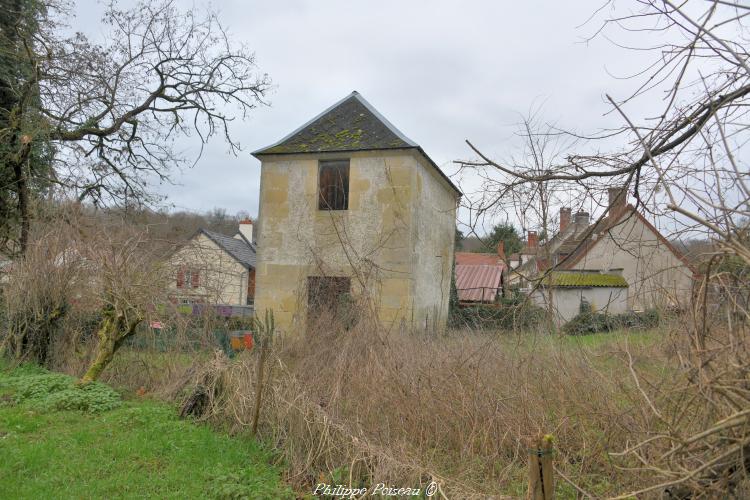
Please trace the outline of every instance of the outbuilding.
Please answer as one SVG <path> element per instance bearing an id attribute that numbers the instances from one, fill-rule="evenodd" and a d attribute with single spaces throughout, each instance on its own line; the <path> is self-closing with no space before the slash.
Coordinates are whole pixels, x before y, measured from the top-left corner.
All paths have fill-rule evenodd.
<path id="1" fill-rule="evenodd" d="M 557 323 L 562 324 L 568 322 L 580 312 L 584 303 L 593 312 L 612 314 L 620 314 L 626 312 L 628 308 L 628 284 L 623 276 L 615 271 L 608 273 L 602 273 L 598 271 L 577 271 L 573 272 L 559 271 L 552 272 L 542 279 L 538 286 L 531 296 L 536 305 L 548 310 L 551 305 Z"/>

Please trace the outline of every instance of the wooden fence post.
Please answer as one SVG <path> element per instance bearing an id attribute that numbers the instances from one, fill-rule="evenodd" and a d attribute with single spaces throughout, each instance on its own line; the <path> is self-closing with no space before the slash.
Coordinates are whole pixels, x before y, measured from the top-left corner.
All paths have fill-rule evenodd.
<path id="1" fill-rule="evenodd" d="M 531 442 L 529 449 L 529 485 L 527 499 L 532 500 L 554 500 L 554 485 L 552 455 L 553 451 L 552 444 L 553 438 L 550 434 L 541 436 Z"/>

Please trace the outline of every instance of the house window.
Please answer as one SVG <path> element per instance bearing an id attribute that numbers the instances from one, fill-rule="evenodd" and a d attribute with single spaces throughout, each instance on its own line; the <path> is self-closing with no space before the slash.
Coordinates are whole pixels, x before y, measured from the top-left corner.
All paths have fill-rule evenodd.
<path id="1" fill-rule="evenodd" d="M 177 288 L 198 288 L 200 285 L 200 272 L 195 269 L 180 269 L 177 274 Z"/>
<path id="2" fill-rule="evenodd" d="M 308 277 L 308 321 L 319 319 L 321 315 L 326 315 L 330 317 L 336 316 L 337 310 L 343 299 L 350 293 L 351 281 L 349 277 L 324 277 L 317 276 L 313 277 Z"/>
<path id="3" fill-rule="evenodd" d="M 349 159 L 346 160 L 331 160 L 319 162 L 319 210 L 348 210 L 349 182 Z"/>

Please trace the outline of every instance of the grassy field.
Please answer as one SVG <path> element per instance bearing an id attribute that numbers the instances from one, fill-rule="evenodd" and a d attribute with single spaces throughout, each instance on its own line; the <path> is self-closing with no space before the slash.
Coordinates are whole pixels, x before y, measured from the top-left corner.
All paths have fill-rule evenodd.
<path id="1" fill-rule="evenodd" d="M 148 401 L 123 401 L 114 409 L 93 412 L 77 410 L 58 411 L 45 409 L 19 401 L 7 376 L 0 374 L 0 498 L 280 498 L 292 496 L 288 488 L 281 483 L 278 470 L 269 464 L 270 457 L 249 439 L 235 438 L 217 433 L 206 427 L 178 419 L 174 409 L 164 404 Z"/>

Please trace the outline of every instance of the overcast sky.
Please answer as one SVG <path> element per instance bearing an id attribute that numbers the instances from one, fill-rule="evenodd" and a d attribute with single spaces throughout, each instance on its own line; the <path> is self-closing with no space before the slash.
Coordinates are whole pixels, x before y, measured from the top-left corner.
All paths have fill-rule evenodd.
<path id="1" fill-rule="evenodd" d="M 543 117 L 566 128 L 589 131 L 616 124 L 614 117 L 606 116 L 605 92 L 624 98 L 635 82 L 616 79 L 644 66 L 645 54 L 617 48 L 604 38 L 584 41 L 599 25 L 595 20 L 583 26 L 604 0 L 553 1 L 443 1 L 429 0 L 327 1 L 322 0 L 223 1 L 213 4 L 233 38 L 254 50 L 260 71 L 268 74 L 275 85 L 268 97 L 269 107 L 255 110 L 246 122 L 236 124 L 233 131 L 245 150 L 237 157 L 230 156 L 221 140 L 212 142 L 196 166 L 174 175 L 175 186 L 159 187 L 176 209 L 205 210 L 223 206 L 231 214 L 244 210 L 257 215 L 260 164 L 249 152 L 276 141 L 355 89 L 405 134 L 416 142 L 449 174 L 455 171 L 451 161 L 472 156 L 464 142 L 467 138 L 495 157 L 507 157 L 518 144 L 512 135 L 521 116 L 531 108 L 543 104 Z M 102 7 L 92 0 L 78 2 L 76 28 L 90 30 Z M 185 9 L 201 3 L 185 1 Z"/>

